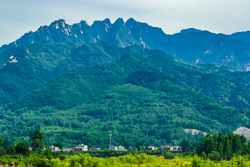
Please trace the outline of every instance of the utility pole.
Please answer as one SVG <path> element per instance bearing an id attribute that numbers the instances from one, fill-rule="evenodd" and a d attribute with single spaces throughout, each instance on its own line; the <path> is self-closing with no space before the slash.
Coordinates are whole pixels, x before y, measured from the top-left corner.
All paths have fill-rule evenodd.
<path id="1" fill-rule="evenodd" d="M 111 143 L 112 131 L 108 131 L 109 135 L 108 133 L 109 137 L 109 150 L 111 150 Z"/>

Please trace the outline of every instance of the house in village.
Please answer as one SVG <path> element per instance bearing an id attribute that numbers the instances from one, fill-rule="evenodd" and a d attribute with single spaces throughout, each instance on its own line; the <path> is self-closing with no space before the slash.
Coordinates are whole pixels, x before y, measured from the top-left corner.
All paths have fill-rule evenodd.
<path id="1" fill-rule="evenodd" d="M 168 145 L 161 145 L 160 148 L 162 150 L 169 150 L 170 148 L 170 146 Z"/>
<path id="2" fill-rule="evenodd" d="M 52 152 L 59 151 L 60 151 L 59 147 L 54 147 L 54 145 L 53 145 L 49 146 L 49 147 Z"/>
<path id="3" fill-rule="evenodd" d="M 181 147 L 182 146 L 172 146 L 166 145 L 162 145 L 161 144 L 160 149 L 164 150 L 175 151 L 180 151 Z"/>
<path id="4" fill-rule="evenodd" d="M 153 150 L 157 150 L 157 148 L 153 146 L 148 146 L 148 148 L 147 146 L 148 150 L 153 151 Z"/>
<path id="5" fill-rule="evenodd" d="M 80 144 L 78 145 L 75 146 L 77 147 L 74 147 L 74 151 L 88 151 L 88 145 Z"/>
<path id="6" fill-rule="evenodd" d="M 170 151 L 180 151 L 181 150 L 181 146 L 170 146 Z"/>
<path id="7" fill-rule="evenodd" d="M 118 151 L 127 151 L 127 148 L 126 150 L 124 146 L 111 146 L 111 149 L 109 150 Z"/>

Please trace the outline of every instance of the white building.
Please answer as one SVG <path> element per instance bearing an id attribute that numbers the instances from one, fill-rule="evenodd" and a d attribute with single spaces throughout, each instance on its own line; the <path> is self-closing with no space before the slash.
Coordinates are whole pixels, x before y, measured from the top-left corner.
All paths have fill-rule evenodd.
<path id="1" fill-rule="evenodd" d="M 88 145 L 80 144 L 79 145 L 75 145 L 77 146 L 74 148 L 74 151 L 88 151 Z"/>
<path id="2" fill-rule="evenodd" d="M 48 147 L 50 148 L 52 152 L 59 151 L 60 151 L 59 147 L 54 147 L 54 145 L 52 145 Z"/>
<path id="3" fill-rule="evenodd" d="M 127 151 L 127 148 L 126 150 L 124 146 L 111 146 L 111 150 L 116 151 Z"/>
<path id="4" fill-rule="evenodd" d="M 152 150 L 150 151 L 154 150 L 157 150 L 157 148 L 153 146 L 148 146 L 148 150 Z"/>

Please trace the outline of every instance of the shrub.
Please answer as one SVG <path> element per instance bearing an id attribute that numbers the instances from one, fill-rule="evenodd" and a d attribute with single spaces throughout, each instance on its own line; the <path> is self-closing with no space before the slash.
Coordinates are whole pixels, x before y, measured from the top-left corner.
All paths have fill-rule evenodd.
<path id="1" fill-rule="evenodd" d="M 175 155 L 169 151 L 168 150 L 165 154 L 165 156 L 170 158 L 174 158 Z"/>
<path id="2" fill-rule="evenodd" d="M 210 159 L 215 158 L 220 158 L 220 153 L 217 151 L 212 151 L 212 152 L 208 154 L 208 156 Z"/>
<path id="3" fill-rule="evenodd" d="M 75 155 L 71 157 L 68 159 L 69 165 L 71 167 L 77 166 L 86 167 L 96 167 L 101 166 L 101 159 L 94 157 L 92 157 L 88 154 L 78 154 L 80 155 Z"/>
<path id="4" fill-rule="evenodd" d="M 15 150 L 17 154 L 20 154 L 24 156 L 29 156 L 30 152 L 29 148 L 29 144 L 28 143 L 18 142 L 16 146 L 15 145 Z"/>
<path id="5" fill-rule="evenodd" d="M 201 157 L 204 159 L 206 159 L 207 156 L 205 152 L 202 152 Z"/>

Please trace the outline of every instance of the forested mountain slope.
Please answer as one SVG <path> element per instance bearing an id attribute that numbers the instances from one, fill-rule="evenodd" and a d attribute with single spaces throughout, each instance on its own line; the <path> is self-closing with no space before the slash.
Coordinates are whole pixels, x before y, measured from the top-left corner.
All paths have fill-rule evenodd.
<path id="1" fill-rule="evenodd" d="M 183 81 L 183 86 L 198 93 L 206 95 L 232 106 L 239 108 L 249 108 L 249 93 L 248 82 L 250 79 L 249 72 L 237 72 L 225 66 L 208 65 L 196 65 L 186 64 L 176 60 L 168 54 L 160 50 L 143 48 L 134 45 L 130 47 L 123 48 L 119 48 L 102 41 L 101 42 L 85 44 L 79 47 L 66 59 L 60 62 L 56 68 L 54 69 L 54 73 L 57 75 L 72 69 L 79 67 L 87 66 L 91 66 L 97 64 L 105 65 L 125 54 L 128 54 L 142 61 L 146 62 L 163 73 L 169 76 L 174 77 L 179 80 Z M 240 81 L 239 78 L 243 78 Z"/>
<path id="2" fill-rule="evenodd" d="M 0 54 L 0 104 L 4 108 L 0 108 L 1 130 L 3 136 L 13 141 L 23 140 L 30 141 L 29 134 L 35 129 L 40 128 L 45 134 L 45 142 L 50 145 L 55 141 L 63 141 L 69 145 L 81 143 L 87 143 L 91 146 L 104 146 L 108 143 L 105 137 L 108 130 L 113 130 L 114 144 L 120 145 L 127 140 L 132 143 L 142 140 L 149 145 L 171 144 L 175 140 L 179 141 L 184 137 L 197 141 L 202 135 L 185 134 L 182 128 L 190 128 L 212 133 L 217 132 L 227 133 L 241 126 L 249 127 L 250 105 L 250 73 L 233 70 L 247 70 L 249 59 L 249 44 L 222 34 L 214 34 L 207 31 L 188 29 L 173 35 L 167 35 L 160 29 L 129 19 L 126 23 L 120 18 L 113 24 L 107 19 L 103 21 L 96 21 L 91 27 L 84 22 L 70 26 L 62 20 L 56 21 L 49 26 L 40 27 L 38 31 L 26 34 L 14 43 L 2 47 Z M 235 68 L 210 64 L 188 64 L 190 63 L 210 63 L 227 65 Z"/>
<path id="3" fill-rule="evenodd" d="M 182 128 L 193 128 L 208 132 L 216 132 L 220 131 L 227 133 L 239 125 L 249 126 L 248 118 L 243 118 L 244 114 L 243 110 L 230 107 L 214 99 L 195 92 L 188 89 L 188 85 L 178 78 L 167 75 L 155 68 L 149 65 L 148 61 L 153 59 L 154 55 L 149 56 L 144 62 L 128 55 L 125 55 L 104 67 L 99 65 L 90 67 L 82 67 L 65 73 L 54 80 L 42 88 L 31 92 L 17 101 L 6 109 L 2 110 L 2 127 L 3 131 L 23 131 L 22 136 L 39 127 L 45 132 L 47 138 L 46 143 L 54 142 L 49 140 L 49 138 L 54 138 L 54 140 L 61 140 L 73 144 L 79 142 L 87 143 L 92 146 L 105 146 L 107 140 L 101 136 L 106 135 L 108 130 L 113 130 L 114 134 L 113 139 L 115 144 L 122 144 L 121 142 L 127 140 L 131 142 L 142 140 L 148 144 L 152 144 L 157 145 L 166 143 L 170 143 L 174 140 L 180 140 L 184 137 L 188 137 L 193 140 L 196 140 L 195 136 L 185 134 Z"/>
<path id="4" fill-rule="evenodd" d="M 65 43 L 46 45 L 33 44 L 28 46 L 13 47 L 1 53 L 1 63 L 3 66 L 0 72 L 0 76 L 2 75 L 6 78 L 2 84 L 2 99 L 1 104 L 12 102 L 23 96 L 29 91 L 36 89 L 52 80 L 55 77 L 68 71 L 79 67 L 99 65 L 106 65 L 111 62 L 126 54 L 130 55 L 158 70 L 166 75 L 173 77 L 183 83 L 183 87 L 207 96 L 209 96 L 224 103 L 237 108 L 249 108 L 249 81 L 250 79 L 249 72 L 237 72 L 225 66 L 208 65 L 196 65 L 186 64 L 176 60 L 168 54 L 160 50 L 144 48 L 135 45 L 124 48 L 120 48 L 102 41 L 94 43 L 87 43 L 78 47 L 69 42 Z M 18 80 L 21 82 L 14 82 Z"/>
<path id="5" fill-rule="evenodd" d="M 12 47 L 5 51 L 0 53 L 0 76 L 1 80 L 0 87 L 0 105 L 6 104 L 15 101 L 19 98 L 23 96 L 28 92 L 32 90 L 37 89 L 44 85 L 53 79 L 56 75 L 52 73 L 53 70 L 61 60 L 65 59 L 68 55 L 76 46 L 68 42 L 64 43 L 48 45 L 33 44 L 28 46 Z"/>

